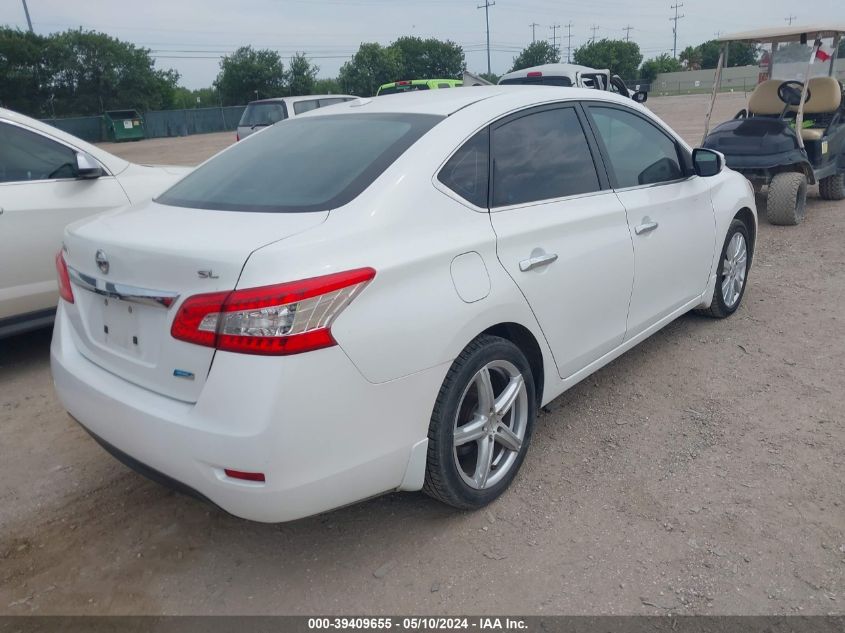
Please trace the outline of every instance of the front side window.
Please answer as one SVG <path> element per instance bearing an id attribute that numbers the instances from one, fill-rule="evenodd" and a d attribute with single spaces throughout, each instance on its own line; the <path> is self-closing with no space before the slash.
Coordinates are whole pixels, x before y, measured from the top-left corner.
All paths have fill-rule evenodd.
<path id="1" fill-rule="evenodd" d="M 157 201 L 166 205 L 203 209 L 254 212 L 301 212 L 330 210 L 348 203 L 363 191 L 415 142 L 443 118 L 435 115 L 387 114 L 347 114 L 292 118 L 257 135 L 248 142 L 236 144 L 192 172 L 160 196 Z"/>
<path id="2" fill-rule="evenodd" d="M 486 127 L 465 143 L 449 160 L 438 175 L 438 180 L 451 190 L 478 207 L 488 208 L 489 154 L 489 131 Z"/>
<path id="3" fill-rule="evenodd" d="M 312 110 L 316 109 L 321 106 L 318 100 L 314 99 L 315 100 L 310 100 L 300 101 L 294 102 L 293 106 L 295 114 L 299 115 Z"/>
<path id="4" fill-rule="evenodd" d="M 604 143 L 611 166 L 616 178 L 616 187 L 623 188 L 672 181 L 683 177 L 684 173 L 680 163 L 677 146 L 666 134 L 640 116 L 619 109 L 590 105 L 589 109 L 596 124 L 598 137 Z"/>
<path id="5" fill-rule="evenodd" d="M 76 177 L 77 172 L 75 151 L 42 135 L 5 123 L 0 123 L 0 182 L 34 181 Z"/>
<path id="6" fill-rule="evenodd" d="M 536 112 L 507 122 L 492 131 L 491 148 L 493 159 L 493 206 L 497 207 L 551 199 L 597 191 L 601 188 L 587 139 L 574 107 L 564 107 Z"/>

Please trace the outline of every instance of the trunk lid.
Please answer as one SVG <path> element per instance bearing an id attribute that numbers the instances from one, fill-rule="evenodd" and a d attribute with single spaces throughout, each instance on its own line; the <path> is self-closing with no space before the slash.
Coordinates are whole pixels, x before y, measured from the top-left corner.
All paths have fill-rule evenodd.
<path id="1" fill-rule="evenodd" d="M 214 354 L 214 349 L 176 340 L 169 334 L 172 321 L 183 300 L 192 295 L 234 289 L 244 265 L 252 252 L 266 245 L 315 227 L 325 221 L 329 212 L 299 213 L 253 213 L 203 210 L 168 206 L 151 202 L 69 226 L 65 235 L 65 258 L 71 274 L 75 303 L 67 306 L 79 351 L 89 360 L 128 381 L 166 396 L 188 402 L 196 402 L 205 382 Z"/>

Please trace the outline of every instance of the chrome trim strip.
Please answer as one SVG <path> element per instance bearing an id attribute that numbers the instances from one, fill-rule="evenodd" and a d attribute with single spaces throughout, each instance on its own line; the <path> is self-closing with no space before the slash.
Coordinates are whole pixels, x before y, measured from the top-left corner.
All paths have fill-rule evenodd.
<path id="1" fill-rule="evenodd" d="M 68 271 L 71 282 L 78 287 L 99 295 L 124 301 L 156 307 L 169 308 L 176 303 L 179 297 L 178 293 L 136 287 L 107 281 L 86 275 L 69 266 Z"/>

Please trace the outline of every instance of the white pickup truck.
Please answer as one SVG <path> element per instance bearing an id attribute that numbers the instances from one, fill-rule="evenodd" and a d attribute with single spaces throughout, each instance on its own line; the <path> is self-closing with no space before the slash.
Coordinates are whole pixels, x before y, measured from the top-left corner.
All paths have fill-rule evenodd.
<path id="1" fill-rule="evenodd" d="M 554 63 L 527 68 L 508 73 L 502 76 L 498 83 L 502 85 L 512 85 L 516 84 L 531 85 L 545 85 L 569 87 L 584 87 L 610 91 L 625 95 L 642 104 L 647 100 L 647 93 L 643 91 L 633 91 L 629 89 L 618 75 L 612 75 L 608 69 L 597 69 L 575 64 Z"/>

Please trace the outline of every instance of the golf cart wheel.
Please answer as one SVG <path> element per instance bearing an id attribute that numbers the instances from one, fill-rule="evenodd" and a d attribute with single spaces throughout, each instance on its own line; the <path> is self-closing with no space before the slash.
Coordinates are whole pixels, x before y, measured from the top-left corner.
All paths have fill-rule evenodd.
<path id="1" fill-rule="evenodd" d="M 838 174 L 824 178 L 819 181 L 819 193 L 821 198 L 827 200 L 842 200 L 845 196 L 845 174 Z"/>
<path id="2" fill-rule="evenodd" d="M 806 208 L 807 182 L 805 174 L 796 172 L 783 172 L 774 176 L 768 188 L 767 201 L 767 216 L 770 223 L 776 225 L 797 225 L 804 219 Z"/>

